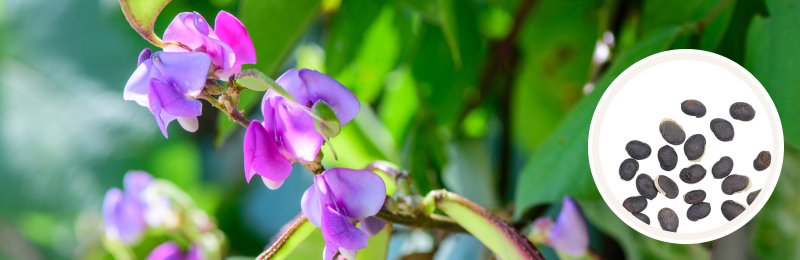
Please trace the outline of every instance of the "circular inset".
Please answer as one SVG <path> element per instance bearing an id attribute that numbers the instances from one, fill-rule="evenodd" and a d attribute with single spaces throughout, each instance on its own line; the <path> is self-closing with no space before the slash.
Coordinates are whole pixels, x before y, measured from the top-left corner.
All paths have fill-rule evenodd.
<path id="1" fill-rule="evenodd" d="M 736 63 L 716 54 L 695 50 L 674 50 L 660 53 L 641 60 L 619 75 L 603 94 L 593 116 L 589 134 L 589 158 L 593 176 L 601 195 L 615 214 L 632 228 L 652 238 L 673 243 L 703 243 L 729 234 L 744 225 L 758 213 L 773 191 L 779 177 L 784 151 L 780 120 L 772 100 L 758 81 L 748 72 Z M 636 159 L 638 164 L 636 182 L 626 181 L 620 178 L 620 163 L 629 158 Z M 648 205 L 634 215 L 622 205 L 625 199 L 644 195 Z M 672 165 L 669 150 L 666 145 L 677 151 L 676 169 L 686 169 L 685 174 L 667 171 Z M 686 134 L 686 140 L 678 144 L 671 134 L 676 130 L 675 125 Z M 648 224 L 642 219 L 646 216 L 656 218 Z M 652 189 L 652 184 L 660 194 L 651 195 Z M 712 178 L 705 178 L 706 170 L 711 171 Z M 658 130 L 654 126 L 669 122 Z M 734 165 L 747 165 L 738 167 L 731 173 Z M 732 177 L 739 174 L 748 178 Z M 641 204 L 642 197 L 635 200 Z"/>

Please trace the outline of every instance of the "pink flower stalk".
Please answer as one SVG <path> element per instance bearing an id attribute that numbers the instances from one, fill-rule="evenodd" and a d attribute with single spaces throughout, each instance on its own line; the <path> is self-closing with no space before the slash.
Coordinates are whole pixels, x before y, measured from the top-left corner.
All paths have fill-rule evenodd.
<path id="1" fill-rule="evenodd" d="M 302 211 L 312 224 L 322 229 L 322 233 L 326 243 L 323 255 L 323 260 L 331 260 L 338 251 L 348 259 L 354 259 L 357 251 L 367 246 L 368 240 L 367 232 L 355 227 L 356 223 L 378 213 L 383 205 L 386 195 L 385 185 L 381 177 L 369 171 L 340 168 L 332 168 L 314 177 L 314 184 L 304 194 L 301 201 Z"/>
<path id="2" fill-rule="evenodd" d="M 197 12 L 186 12 L 178 14 L 167 28 L 163 36 L 163 41 L 177 41 L 191 48 L 193 52 L 200 52 L 208 54 L 211 58 L 212 66 L 208 72 L 209 77 L 226 80 L 232 75 L 241 72 L 243 64 L 255 64 L 257 60 L 255 50 L 249 34 L 243 24 L 234 16 L 224 11 L 219 11 L 215 21 L 215 28 L 211 28 L 204 18 Z M 168 45 L 163 51 L 170 52 L 187 52 L 190 51 L 175 45 Z"/>
<path id="3" fill-rule="evenodd" d="M 354 94 L 343 85 L 326 75 L 316 71 L 304 69 L 299 71 L 292 69 L 283 74 L 276 82 L 280 85 L 297 101 L 293 102 L 271 90 L 267 92 L 262 102 L 262 112 L 264 116 L 264 121 L 253 120 L 246 131 L 244 143 L 244 166 L 246 178 L 248 182 L 255 174 L 259 174 L 267 187 L 271 189 L 278 189 L 291 172 L 292 165 L 297 162 L 304 163 L 313 162 L 316 158 L 324 139 L 315 127 L 314 120 L 308 113 L 310 107 L 319 100 L 323 100 L 331 106 L 343 126 L 354 118 L 360 109 L 360 104 Z"/>

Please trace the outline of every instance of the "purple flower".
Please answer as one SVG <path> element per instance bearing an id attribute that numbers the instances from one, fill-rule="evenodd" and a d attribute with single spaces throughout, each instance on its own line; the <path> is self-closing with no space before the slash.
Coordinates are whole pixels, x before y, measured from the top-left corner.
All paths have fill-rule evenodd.
<path id="1" fill-rule="evenodd" d="M 537 219 L 534 223 L 535 227 L 543 231 L 547 234 L 546 243 L 559 251 L 576 257 L 583 256 L 588 251 L 589 243 L 589 236 L 586 222 L 577 203 L 571 198 L 566 195 L 563 199 L 563 205 L 555 224 L 551 217 L 541 218 Z"/>
<path id="2" fill-rule="evenodd" d="M 308 109 L 319 100 L 323 100 L 331 106 L 343 126 L 354 118 L 360 109 L 360 105 L 354 94 L 338 82 L 324 74 L 311 70 L 304 69 L 299 71 L 292 69 L 283 74 L 276 82 L 286 89 L 297 102 L 293 102 L 271 90 L 265 95 L 262 104 L 263 122 L 253 120 L 247 129 L 244 142 L 244 165 L 247 182 L 258 173 L 267 187 L 271 189 L 278 189 L 291 172 L 291 165 L 297 162 L 305 163 L 314 161 L 324 140 L 322 135 L 318 132 L 314 125 L 314 120 L 308 113 Z"/>
<path id="3" fill-rule="evenodd" d="M 221 79 L 226 79 L 232 75 L 241 72 L 242 64 L 255 64 L 257 60 L 255 50 L 250 37 L 244 25 L 234 16 L 224 11 L 220 11 L 215 20 L 215 29 L 211 28 L 204 18 L 197 12 L 186 12 L 178 14 L 167 28 L 163 36 L 163 41 L 177 41 L 193 49 L 194 52 L 204 52 L 210 56 L 213 66 L 207 75 Z M 168 52 L 187 52 L 187 50 L 175 45 L 169 45 L 163 49 Z"/>
<path id="4" fill-rule="evenodd" d="M 174 242 L 169 241 L 162 244 L 157 247 L 149 254 L 145 260 L 200 260 L 205 259 L 202 254 L 200 247 L 196 244 L 192 244 L 189 249 L 186 255 L 184 255 L 183 249 Z"/>
<path id="5" fill-rule="evenodd" d="M 197 116 L 201 116 L 202 103 L 198 100 L 192 99 L 200 94 L 205 84 L 210 64 L 209 56 L 203 53 L 193 52 L 184 53 L 170 52 L 156 52 L 149 56 L 150 50 L 146 49 L 140 54 L 138 67 L 128 81 L 124 90 L 124 99 L 134 101 L 141 105 L 149 108 L 155 119 L 163 135 L 167 137 L 167 127 L 170 122 L 176 119 L 185 130 L 193 132 L 198 129 Z"/>
<path id="6" fill-rule="evenodd" d="M 326 245 L 323 255 L 323 260 L 331 260 L 338 250 L 349 259 L 353 259 L 357 250 L 367 247 L 368 239 L 365 232 L 355 227 L 355 223 L 367 217 L 375 215 L 381 208 L 384 202 L 386 194 L 385 185 L 381 177 L 369 171 L 340 168 L 332 168 L 314 177 L 314 184 L 304 194 L 301 201 L 302 211 L 313 225 L 321 228 Z"/>
<path id="7" fill-rule="evenodd" d="M 144 172 L 133 171 L 126 174 L 123 181 L 125 192 L 117 188 L 113 188 L 108 191 L 105 196 L 103 206 L 103 215 L 104 229 L 106 236 L 111 239 L 118 239 L 128 244 L 137 243 L 147 227 L 144 214 L 146 207 L 142 197 L 143 192 L 153 179 L 150 175 Z"/>

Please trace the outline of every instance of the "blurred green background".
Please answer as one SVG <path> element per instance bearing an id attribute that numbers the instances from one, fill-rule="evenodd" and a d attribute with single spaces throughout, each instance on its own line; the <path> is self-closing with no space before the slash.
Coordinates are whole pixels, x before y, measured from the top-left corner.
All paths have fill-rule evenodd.
<path id="1" fill-rule="evenodd" d="M 350 88 L 364 104 L 357 118 L 332 141 L 340 159 L 325 158 L 324 165 L 361 168 L 374 160 L 387 160 L 411 171 L 421 192 L 442 188 L 457 192 L 523 227 L 539 216 L 557 214 L 563 195 L 577 198 L 590 224 L 591 248 L 604 259 L 800 259 L 800 134 L 800 26 L 800 0 L 603 0 L 172 0 L 155 24 L 159 35 L 178 12 L 197 11 L 211 21 L 219 10 L 231 12 L 244 22 L 257 49 L 258 64 L 251 66 L 276 77 L 289 68 L 311 68 L 326 72 Z M 187 133 L 173 123 L 168 140 L 163 138 L 148 110 L 122 99 L 122 91 L 142 48 L 152 47 L 127 25 L 117 0 L 0 0 L 0 201 L 0 259 L 110 259 L 102 247 L 100 209 L 106 189 L 121 186 L 123 173 L 136 168 L 173 182 L 188 192 L 217 221 L 230 240 L 229 256 L 256 256 L 280 227 L 300 212 L 300 198 L 313 179 L 299 164 L 281 189 L 272 192 L 257 181 L 247 185 L 242 168 L 242 130 L 206 103 L 197 133 Z M 612 80 L 633 62 L 661 51 L 685 47 L 716 52 L 746 67 L 767 88 L 779 111 L 784 129 L 786 154 L 780 182 L 763 210 L 745 227 L 717 241 L 694 245 L 668 244 L 645 237 L 622 223 L 602 201 L 591 177 L 586 150 L 589 123 L 596 104 Z M 487 259 L 479 241 L 465 234 L 442 240 L 430 233 L 399 229 L 391 242 L 389 259 Z M 249 118 L 259 118 L 259 93 L 247 91 L 241 96 Z M 304 246 L 310 258 L 320 257 L 322 242 L 311 237 Z M 158 243 L 141 244 L 136 251 L 142 257 Z M 547 258 L 555 258 L 552 249 L 541 247 Z"/>

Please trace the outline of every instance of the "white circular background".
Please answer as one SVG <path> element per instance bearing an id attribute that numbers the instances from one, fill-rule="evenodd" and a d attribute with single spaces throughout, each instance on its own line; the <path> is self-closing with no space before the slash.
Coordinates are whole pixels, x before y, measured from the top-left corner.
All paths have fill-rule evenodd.
<path id="1" fill-rule="evenodd" d="M 653 55 L 638 62 L 622 73 L 609 87 L 603 95 L 595 111 L 590 129 L 589 144 L 589 158 L 594 179 L 605 201 L 618 217 L 634 229 L 652 238 L 673 243 L 702 243 L 724 236 L 736 230 L 749 221 L 762 208 L 777 183 L 783 159 L 783 138 L 778 114 L 772 101 L 765 90 L 751 74 L 733 61 L 713 53 L 696 50 L 674 50 Z M 668 144 L 660 135 L 658 127 L 663 118 L 673 119 L 682 126 L 688 137 L 695 134 L 702 134 L 707 142 L 704 156 L 697 162 L 687 161 L 682 145 L 672 146 L 679 158 L 677 167 L 671 171 L 662 170 L 656 157 L 658 149 Z M 679 197 L 670 200 L 661 194 L 649 201 L 646 209 L 642 212 L 650 218 L 650 226 L 639 220 L 621 206 L 626 197 L 639 196 L 635 186 L 635 177 L 646 172 L 652 179 L 661 174 L 667 176 L 679 185 Z M 730 156 L 734 162 L 732 174 L 744 175 L 750 178 L 752 185 L 748 191 L 732 195 L 724 195 L 721 190 L 722 179 L 714 179 L 710 168 L 723 156 Z M 647 159 L 639 160 L 639 169 L 632 182 L 620 179 L 618 170 L 621 162 L 629 157 L 624 147 L 630 140 L 640 140 L 650 145 L 652 152 Z M 707 195 L 705 202 L 711 203 L 711 213 L 706 218 L 693 222 L 686 218 L 686 213 L 690 205 L 683 202 L 683 196 L 687 191 L 703 189 Z M 728 142 L 719 141 L 710 130 L 710 121 L 715 118 L 723 118 L 733 125 L 735 132 L 734 140 Z M 657 212 L 664 207 L 672 208 L 680 217 L 677 233 L 662 231 L 657 218 Z M 735 102 L 748 102 L 756 111 L 756 117 L 747 123 L 731 118 L 728 107 Z M 693 164 L 701 164 L 708 172 L 699 183 L 687 184 L 679 179 L 680 170 Z M 734 200 L 746 206 L 747 210 L 731 222 L 722 217 L 720 206 L 724 200 Z M 707 112 L 701 119 L 684 114 L 679 105 L 686 99 L 697 99 L 705 105 Z M 772 155 L 772 163 L 767 170 L 759 172 L 753 169 L 752 162 L 760 151 L 769 151 Z M 749 193 L 759 189 L 763 189 L 751 206 L 747 205 L 746 198 Z"/>

